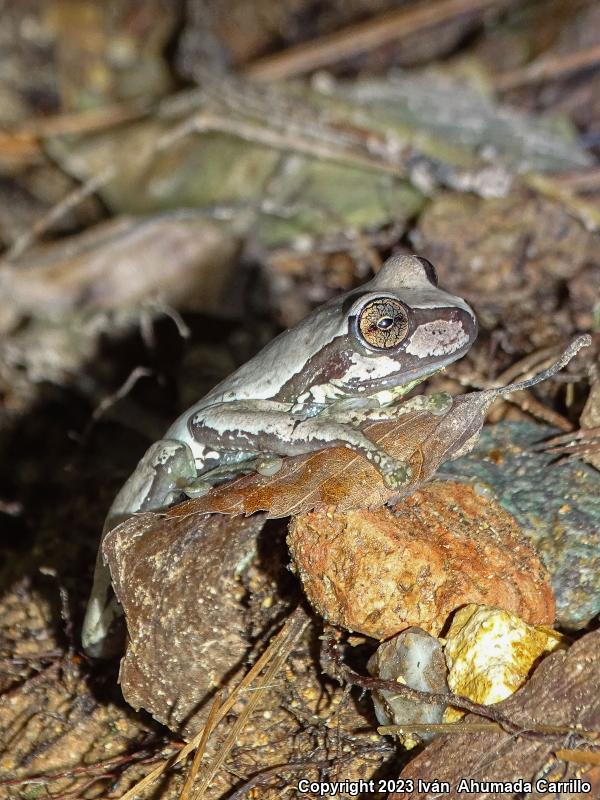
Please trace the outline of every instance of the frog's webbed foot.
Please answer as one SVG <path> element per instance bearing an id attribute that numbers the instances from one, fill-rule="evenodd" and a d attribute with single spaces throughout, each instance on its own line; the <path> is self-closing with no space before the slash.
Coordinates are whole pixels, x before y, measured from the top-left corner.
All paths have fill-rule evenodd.
<path id="1" fill-rule="evenodd" d="M 414 411 L 423 411 L 428 412 L 436 416 L 443 416 L 450 410 L 453 404 L 453 397 L 447 392 L 440 392 L 429 395 L 421 395 L 411 398 L 393 408 L 398 411 L 396 415 L 400 415 Z"/>
<path id="2" fill-rule="evenodd" d="M 428 412 L 436 416 L 444 416 L 450 409 L 453 402 L 452 396 L 444 391 L 430 395 L 420 395 L 402 402 L 383 406 L 369 405 L 365 402 L 362 406 L 338 403 L 320 413 L 319 419 L 331 418 L 338 422 L 348 424 L 358 428 L 368 422 L 383 421 L 391 421 L 413 412 Z"/>
<path id="3" fill-rule="evenodd" d="M 155 443 L 147 450 L 134 471 L 117 495 L 108 512 L 102 536 L 137 512 L 156 510 L 168 506 L 182 495 L 184 486 L 196 477 L 196 465 L 191 449 L 183 442 L 171 439 L 164 439 Z M 108 658 L 118 653 L 123 640 L 122 609 L 112 589 L 110 573 L 104 562 L 100 546 L 97 558 L 92 590 L 86 611 L 82 632 L 82 644 L 87 654 L 94 658 Z"/>
<path id="4" fill-rule="evenodd" d="M 337 447 L 345 447 L 358 453 L 369 461 L 380 473 L 386 485 L 393 489 L 400 489 L 411 481 L 412 472 L 408 464 L 391 456 L 366 436 L 362 431 L 341 422 L 315 417 L 297 425 L 294 431 L 294 440 L 287 443 L 291 454 L 297 454 L 311 452 L 324 448 Z"/>

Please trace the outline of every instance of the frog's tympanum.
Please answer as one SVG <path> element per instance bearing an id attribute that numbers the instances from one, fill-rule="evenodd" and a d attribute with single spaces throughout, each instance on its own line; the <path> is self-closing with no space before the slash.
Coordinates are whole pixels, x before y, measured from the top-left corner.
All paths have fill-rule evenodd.
<path id="1" fill-rule="evenodd" d="M 435 270 L 429 262 L 417 256 L 391 257 L 371 281 L 322 305 L 292 329 L 285 331 L 177 419 L 167 431 L 164 438 L 151 446 L 112 503 L 105 525 L 105 533 L 136 512 L 161 509 L 187 497 L 199 496 L 219 482 L 248 470 L 272 475 L 281 465 L 282 458 L 334 447 L 348 447 L 372 462 L 390 488 L 401 488 L 411 480 L 409 465 L 390 456 L 365 436 L 359 427 L 368 420 L 387 420 L 417 408 L 443 415 L 451 405 L 451 398 L 444 394 L 421 396 L 402 401 L 402 397 L 424 379 L 465 354 L 476 339 L 477 325 L 474 313 L 465 301 L 438 288 Z M 109 630 L 121 611 L 110 587 L 110 576 L 99 555 L 93 588 L 83 628 L 83 645 L 91 656 L 103 656 L 109 652 Z"/>

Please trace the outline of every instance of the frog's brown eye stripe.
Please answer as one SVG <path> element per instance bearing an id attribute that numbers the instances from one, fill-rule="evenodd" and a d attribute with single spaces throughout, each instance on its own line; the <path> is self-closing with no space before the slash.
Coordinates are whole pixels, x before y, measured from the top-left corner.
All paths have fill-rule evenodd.
<path id="1" fill-rule="evenodd" d="M 404 307 L 400 302 L 390 298 L 385 297 L 372 300 L 364 306 L 358 318 L 358 331 L 365 342 L 373 348 L 382 349 L 388 349 L 398 346 L 406 337 L 408 329 L 408 318 Z"/>

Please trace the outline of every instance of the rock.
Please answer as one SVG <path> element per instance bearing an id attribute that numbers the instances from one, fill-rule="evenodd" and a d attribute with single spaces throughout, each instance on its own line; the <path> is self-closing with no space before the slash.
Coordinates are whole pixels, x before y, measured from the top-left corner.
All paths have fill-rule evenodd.
<path id="1" fill-rule="evenodd" d="M 397 681 L 412 688 L 433 693 L 445 693 L 448 689 L 446 678 L 447 669 L 440 641 L 419 628 L 410 628 L 380 645 L 368 662 L 368 669 L 371 675 L 384 679 Z M 401 697 L 388 690 L 376 690 L 371 694 L 377 719 L 381 725 L 399 725 L 411 723 L 438 723 L 442 721 L 445 706 Z M 431 734 L 400 733 L 397 737 L 408 750 L 431 738 Z"/>
<path id="2" fill-rule="evenodd" d="M 316 511 L 301 515 L 292 521 L 288 541 L 294 564 L 309 600 L 320 614 L 331 622 L 378 639 L 385 639 L 411 626 L 419 627 L 437 636 L 454 610 L 468 603 L 483 603 L 508 610 L 532 624 L 551 624 L 554 620 L 554 602 L 547 574 L 531 545 L 525 541 L 515 520 L 496 503 L 477 494 L 473 488 L 456 483 L 438 482 L 429 485 L 397 504 L 394 508 L 364 509 L 346 512 Z"/>
<path id="3" fill-rule="evenodd" d="M 556 429 L 534 423 L 520 422 L 516 423 L 502 423 L 484 428 L 480 441 L 470 454 L 444 466 L 444 471 L 462 479 L 475 478 L 492 488 L 499 504 L 517 520 L 523 532 L 535 547 L 550 574 L 557 605 L 557 623 L 568 630 L 586 626 L 600 611 L 600 472 L 580 462 L 553 464 L 553 456 L 532 450 L 533 446 L 557 434 Z"/>
<path id="4" fill-rule="evenodd" d="M 446 635 L 444 654 L 449 669 L 448 684 L 452 692 L 485 705 L 496 703 L 508 697 L 524 684 L 534 664 L 546 654 L 560 647 L 566 647 L 566 640 L 558 633 L 548 628 L 529 625 L 514 615 L 500 609 L 471 604 L 458 610 Z M 444 721 L 451 721 L 464 715 L 457 710 L 449 709 Z"/>
<path id="5" fill-rule="evenodd" d="M 418 781 L 448 781 L 450 789 L 439 793 L 448 800 L 459 800 L 468 796 L 473 800 L 490 800 L 501 797 L 514 798 L 522 797 L 541 798 L 559 797 L 563 800 L 570 800 L 597 797 L 600 790 L 600 768 L 592 762 L 593 752 L 581 763 L 564 761 L 556 751 L 563 747 L 592 751 L 594 739 L 585 738 L 584 731 L 597 731 L 600 724 L 600 632 L 592 632 L 576 642 L 569 650 L 555 652 L 546 657 L 523 688 L 495 707 L 497 711 L 512 720 L 524 730 L 530 731 L 539 726 L 555 726 L 581 729 L 581 734 L 550 736 L 519 736 L 500 730 L 459 733 L 440 737 L 414 758 L 401 774 L 403 781 L 413 781 L 413 790 L 390 793 L 388 800 L 425 800 L 433 795 Z M 550 782 L 563 781 L 568 784 L 561 791 L 535 784 L 538 780 Z M 484 787 L 490 781 L 513 783 L 504 790 Z M 469 713 L 463 723 L 482 722 L 481 717 Z M 586 791 L 577 790 L 577 781 L 589 781 L 591 787 Z M 531 790 L 518 788 L 517 781 L 532 783 Z"/>

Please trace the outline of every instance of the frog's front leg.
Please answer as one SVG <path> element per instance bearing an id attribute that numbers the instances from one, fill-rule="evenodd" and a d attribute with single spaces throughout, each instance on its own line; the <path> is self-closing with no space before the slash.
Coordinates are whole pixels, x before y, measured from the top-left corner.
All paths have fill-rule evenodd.
<path id="1" fill-rule="evenodd" d="M 197 465 L 190 447 L 184 442 L 172 439 L 164 439 L 153 444 L 144 455 L 131 475 L 117 495 L 110 508 L 105 521 L 102 538 L 117 525 L 137 512 L 155 510 L 168 506 L 183 494 L 183 488 L 195 479 L 197 471 Z M 110 572 L 103 559 L 100 545 L 96 561 L 93 585 L 85 616 L 82 633 L 82 642 L 85 650 L 91 657 L 108 657 L 119 650 L 123 636 L 121 607 L 112 589 Z"/>
<path id="2" fill-rule="evenodd" d="M 208 447 L 231 448 L 235 442 L 237 449 L 255 453 L 267 453 L 282 456 L 295 456 L 317 451 L 324 448 L 345 447 L 355 451 L 370 461 L 378 469 L 389 488 L 398 489 L 410 482 L 411 472 L 408 464 L 392 457 L 350 424 L 319 415 L 307 418 L 299 418 L 291 413 L 288 405 L 266 400 L 256 401 L 249 400 L 219 404 L 206 409 L 193 417 L 190 423 L 190 430 L 194 438 Z"/>
<path id="3" fill-rule="evenodd" d="M 371 421 L 383 421 L 394 420 L 413 412 L 427 412 L 435 416 L 443 416 L 449 411 L 453 403 L 452 396 L 444 391 L 430 395 L 420 395 L 401 402 L 388 405 L 376 405 L 373 398 L 364 398 L 365 401 L 371 400 L 371 403 L 366 402 L 361 406 L 352 407 L 352 403 L 346 404 L 344 400 L 330 404 L 319 416 L 323 418 L 327 417 L 348 425 L 358 426 Z"/>

